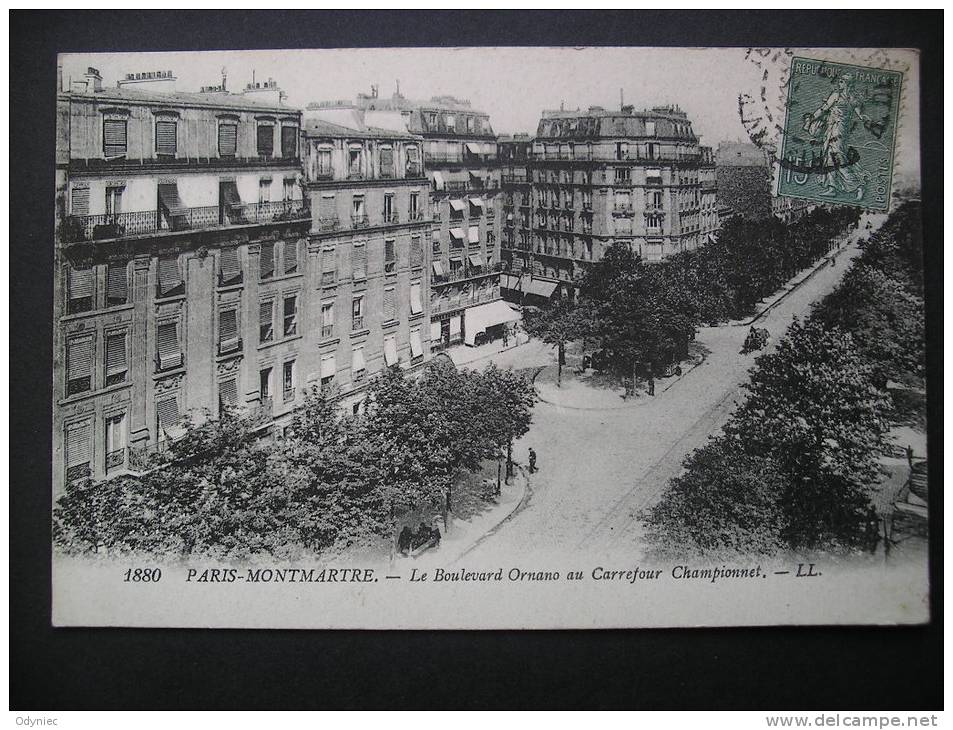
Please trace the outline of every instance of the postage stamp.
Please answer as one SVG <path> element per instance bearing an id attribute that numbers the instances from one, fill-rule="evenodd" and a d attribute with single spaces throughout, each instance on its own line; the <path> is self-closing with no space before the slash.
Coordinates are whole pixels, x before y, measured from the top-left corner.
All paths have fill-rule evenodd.
<path id="1" fill-rule="evenodd" d="M 777 189 L 778 195 L 860 207 L 885 212 L 889 206 L 895 155 L 895 139 L 902 78 L 902 72 L 871 67 L 792 57 Z"/>

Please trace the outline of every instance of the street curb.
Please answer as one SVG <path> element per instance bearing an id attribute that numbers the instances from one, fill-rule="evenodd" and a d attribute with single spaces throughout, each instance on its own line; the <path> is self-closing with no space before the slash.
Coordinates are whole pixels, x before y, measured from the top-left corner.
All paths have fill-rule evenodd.
<path id="1" fill-rule="evenodd" d="M 750 320 L 731 324 L 730 326 L 740 327 L 752 325 L 771 311 L 787 297 L 811 279 L 822 269 L 835 262 L 838 256 L 846 250 L 850 244 L 843 241 L 837 248 L 836 251 L 820 258 L 807 275 L 781 294 L 763 310 L 759 313 L 753 316 Z"/>
<path id="2" fill-rule="evenodd" d="M 529 480 L 524 470 L 521 466 L 518 470 L 520 479 L 519 482 L 523 490 L 513 508 L 506 512 L 496 524 L 489 528 L 458 555 L 450 560 L 448 564 L 453 564 L 457 562 L 479 546 L 485 540 L 491 536 L 506 522 L 522 509 L 528 501 L 530 495 Z"/>
<path id="3" fill-rule="evenodd" d="M 643 400 L 613 408 L 597 407 L 572 406 L 556 403 L 542 396 L 536 383 L 536 378 L 543 369 L 554 366 L 546 366 L 537 370 L 532 379 L 533 384 L 537 397 L 540 401 L 556 407 L 570 410 L 589 411 L 593 412 L 597 411 L 606 412 L 630 410 L 643 406 L 652 401 Z M 680 381 L 695 369 L 705 363 L 708 355 L 702 352 L 701 358 L 695 362 L 672 380 L 667 383 L 664 388 L 659 389 L 656 396 L 649 396 L 649 398 L 657 398 Z"/>

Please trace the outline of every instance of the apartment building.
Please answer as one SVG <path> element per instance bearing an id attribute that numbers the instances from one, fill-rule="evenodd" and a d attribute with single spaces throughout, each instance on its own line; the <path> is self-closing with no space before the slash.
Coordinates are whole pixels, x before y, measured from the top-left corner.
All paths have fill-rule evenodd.
<path id="1" fill-rule="evenodd" d="M 252 408 L 265 423 L 301 402 L 307 323 L 304 318 L 313 297 L 305 281 L 310 213 L 300 185 L 300 112 L 286 106 L 274 81 L 231 94 L 223 83 L 192 93 L 177 91 L 171 71 L 129 72 L 114 87 L 106 88 L 97 69 L 89 68 L 84 78 L 58 90 L 57 109 L 54 328 L 54 487 L 85 477 L 101 478 L 142 467 L 149 453 L 181 433 L 186 416 L 200 421 L 231 405 Z"/>
<path id="2" fill-rule="evenodd" d="M 647 261 L 657 261 L 676 252 L 692 250 L 702 244 L 717 230 L 712 152 L 701 145 L 686 114 L 677 107 L 668 106 L 639 111 L 628 105 L 616 112 L 593 106 L 586 111 L 544 111 L 532 144 L 527 169 L 531 190 L 531 225 L 514 211 L 513 239 L 517 249 L 507 250 L 506 258 L 511 268 L 529 269 L 533 282 L 540 280 L 569 295 L 588 264 L 599 260 L 612 243 L 624 243 Z M 533 283 L 534 295 L 546 298 L 550 289 Z M 519 188 L 525 201 L 525 183 L 513 189 Z"/>
<path id="3" fill-rule="evenodd" d="M 306 338 L 322 387 L 333 387 L 345 406 L 359 410 L 369 376 L 391 365 L 413 370 L 429 359 L 429 238 L 431 226 L 427 180 L 422 159 L 422 137 L 368 125 L 363 110 L 332 104 L 309 106 L 304 118 L 304 187 L 313 215 L 308 241 L 308 288 L 313 294 L 309 309 L 314 324 Z"/>
<path id="4" fill-rule="evenodd" d="M 716 166 L 718 205 L 723 209 L 723 215 L 730 217 L 736 216 L 749 220 L 763 220 L 772 216 L 786 222 L 793 222 L 810 210 L 809 201 L 774 195 L 774 186 L 772 174 L 772 162 L 767 152 L 754 144 L 741 142 L 723 142 L 717 147 Z M 792 174 L 789 170 L 780 174 Z"/>
<path id="5" fill-rule="evenodd" d="M 435 351 L 461 343 L 476 345 L 492 330 L 515 318 L 512 309 L 500 301 L 500 237 L 502 225 L 500 190 L 500 173 L 495 134 L 488 115 L 472 107 L 469 101 L 450 96 L 437 96 L 427 100 L 411 100 L 396 92 L 389 98 L 379 97 L 375 88 L 370 95 L 358 94 L 356 106 L 366 112 L 367 121 L 385 128 L 405 130 L 422 138 L 430 196 L 431 226 L 429 247 L 430 263 L 430 348 Z"/>

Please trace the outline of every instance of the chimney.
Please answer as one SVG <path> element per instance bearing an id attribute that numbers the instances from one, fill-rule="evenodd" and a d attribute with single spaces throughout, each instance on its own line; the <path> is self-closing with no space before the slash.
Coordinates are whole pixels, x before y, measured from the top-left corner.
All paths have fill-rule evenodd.
<path id="1" fill-rule="evenodd" d="M 88 67 L 85 75 L 87 92 L 91 91 L 94 92 L 102 92 L 102 78 L 98 69 L 92 67 Z"/>
<path id="2" fill-rule="evenodd" d="M 251 97 L 256 101 L 277 106 L 281 105 L 282 101 L 286 96 L 273 78 L 269 77 L 267 81 L 263 82 L 256 81 L 253 71 L 253 81 L 247 84 L 242 93 L 244 96 Z"/>
<path id="3" fill-rule="evenodd" d="M 155 71 L 142 71 L 126 73 L 124 77 L 116 82 L 118 88 L 129 86 L 149 92 L 155 92 L 170 93 L 175 91 L 176 78 L 170 70 L 159 70 Z"/>

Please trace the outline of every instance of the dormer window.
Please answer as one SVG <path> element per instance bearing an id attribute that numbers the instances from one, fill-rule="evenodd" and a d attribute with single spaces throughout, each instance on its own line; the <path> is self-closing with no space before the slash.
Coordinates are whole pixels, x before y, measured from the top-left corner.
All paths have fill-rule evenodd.
<path id="1" fill-rule="evenodd" d="M 237 135 L 238 125 L 237 120 L 226 120 L 219 121 L 218 132 L 218 151 L 220 157 L 235 157 L 237 149 Z"/>
<path id="2" fill-rule="evenodd" d="M 177 119 L 173 116 L 157 117 L 155 124 L 155 148 L 156 156 L 161 157 L 175 157 L 177 150 Z"/>
<path id="3" fill-rule="evenodd" d="M 266 158 L 270 158 L 274 156 L 274 124 L 260 122 L 257 127 L 257 152 L 259 157 Z"/>
<path id="4" fill-rule="evenodd" d="M 652 137 L 656 136 L 656 123 L 653 121 L 646 121 L 645 125 L 646 129 L 646 136 Z"/>
<path id="5" fill-rule="evenodd" d="M 467 134 L 474 134 L 474 118 L 469 115 L 466 119 Z"/>
<path id="6" fill-rule="evenodd" d="M 447 131 L 454 134 L 456 130 L 455 125 L 455 116 L 451 114 L 447 114 L 445 118 Z"/>

